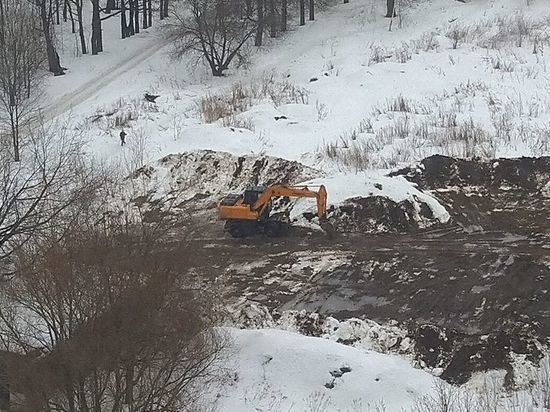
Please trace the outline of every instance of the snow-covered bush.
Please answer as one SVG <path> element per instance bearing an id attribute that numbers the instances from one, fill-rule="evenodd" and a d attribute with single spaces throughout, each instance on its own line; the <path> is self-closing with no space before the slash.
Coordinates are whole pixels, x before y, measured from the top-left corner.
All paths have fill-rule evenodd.
<path id="1" fill-rule="evenodd" d="M 449 28 L 445 34 L 447 38 L 451 40 L 453 49 L 457 49 L 460 43 L 464 42 L 468 35 L 469 29 L 468 27 L 463 27 L 456 24 Z"/>

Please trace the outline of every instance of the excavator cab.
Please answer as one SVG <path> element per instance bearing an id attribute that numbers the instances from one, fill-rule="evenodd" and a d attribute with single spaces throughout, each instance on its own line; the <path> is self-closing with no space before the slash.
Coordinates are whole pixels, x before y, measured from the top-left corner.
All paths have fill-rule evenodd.
<path id="1" fill-rule="evenodd" d="M 265 186 L 255 186 L 247 188 L 244 192 L 243 199 L 243 203 L 250 205 L 253 205 L 258 199 L 262 193 L 266 190 Z"/>
<path id="2" fill-rule="evenodd" d="M 220 203 L 220 206 L 233 206 L 237 204 L 242 197 L 242 195 L 240 194 L 229 194 L 225 198 L 224 197 Z"/>

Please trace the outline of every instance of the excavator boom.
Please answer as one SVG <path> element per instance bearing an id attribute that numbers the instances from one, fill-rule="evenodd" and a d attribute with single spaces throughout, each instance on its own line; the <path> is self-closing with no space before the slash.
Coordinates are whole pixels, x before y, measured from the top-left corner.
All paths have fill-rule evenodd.
<path id="1" fill-rule="evenodd" d="M 322 184 L 317 191 L 312 191 L 306 186 L 296 186 L 274 185 L 267 188 L 254 204 L 251 209 L 261 212 L 267 207 L 272 198 L 277 197 L 306 198 L 317 198 L 317 214 L 320 219 L 326 216 L 327 193 L 325 188 Z"/>

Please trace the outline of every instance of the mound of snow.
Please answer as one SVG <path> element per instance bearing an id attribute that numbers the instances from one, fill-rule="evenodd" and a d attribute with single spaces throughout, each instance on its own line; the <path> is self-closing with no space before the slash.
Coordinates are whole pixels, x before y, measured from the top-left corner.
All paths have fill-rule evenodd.
<path id="1" fill-rule="evenodd" d="M 418 189 L 415 184 L 410 182 L 401 176 L 385 176 L 382 171 L 371 171 L 353 174 L 341 173 L 332 176 L 318 178 L 304 183 L 311 186 L 325 185 L 328 193 L 328 203 L 330 207 L 328 216 L 337 230 L 342 231 L 376 232 L 399 231 L 407 231 L 411 228 L 428 227 L 434 224 L 446 223 L 450 220 L 450 215 L 442 204 L 435 198 L 429 194 Z M 291 211 L 291 218 L 303 224 L 308 225 L 302 217 L 314 212 L 315 205 L 305 199 L 299 199 Z"/>
<path id="2" fill-rule="evenodd" d="M 235 371 L 234 379 L 218 396 L 215 402 L 219 410 L 241 412 L 249 411 L 286 410 L 304 411 L 311 410 L 335 411 L 340 410 L 364 410 L 368 408 L 384 405 L 387 410 L 395 411 L 412 406 L 415 398 L 426 395 L 432 390 L 435 378 L 428 373 L 412 368 L 408 362 L 397 357 L 358 349 L 336 343 L 322 338 L 306 337 L 294 333 L 277 330 L 241 330 L 229 328 L 228 331 L 234 340 L 236 358 L 230 359 L 228 367 Z"/>

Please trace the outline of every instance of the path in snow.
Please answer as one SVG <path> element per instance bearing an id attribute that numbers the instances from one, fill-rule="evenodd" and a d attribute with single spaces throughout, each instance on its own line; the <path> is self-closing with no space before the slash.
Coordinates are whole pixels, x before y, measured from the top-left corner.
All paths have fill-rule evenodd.
<path id="1" fill-rule="evenodd" d="M 154 42 L 146 47 L 137 51 L 123 62 L 117 61 L 83 84 L 75 90 L 65 94 L 59 98 L 46 108 L 43 113 L 43 118 L 48 121 L 69 112 L 74 108 L 100 92 L 118 78 L 122 76 L 135 67 L 163 50 L 169 43 L 167 39 L 159 37 L 158 42 Z"/>

